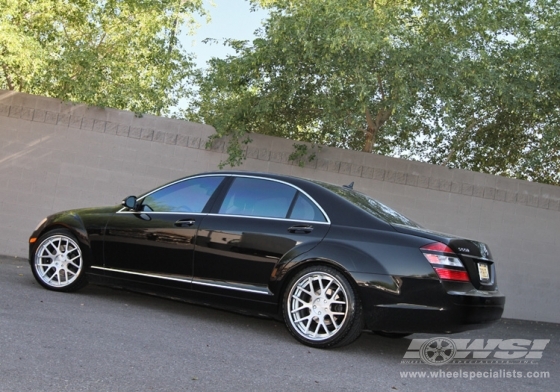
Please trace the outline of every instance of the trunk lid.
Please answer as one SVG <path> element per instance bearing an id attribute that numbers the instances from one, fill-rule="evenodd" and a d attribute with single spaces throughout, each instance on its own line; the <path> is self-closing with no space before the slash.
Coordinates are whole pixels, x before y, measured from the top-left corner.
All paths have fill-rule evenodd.
<path id="1" fill-rule="evenodd" d="M 413 227 L 396 224 L 392 224 L 393 228 L 397 231 L 402 233 L 424 238 L 434 241 L 443 243 L 454 251 L 463 264 L 469 275 L 470 280 L 476 289 L 487 291 L 491 291 L 496 289 L 496 275 L 493 257 L 487 244 L 482 242 L 463 238 L 422 228 Z"/>

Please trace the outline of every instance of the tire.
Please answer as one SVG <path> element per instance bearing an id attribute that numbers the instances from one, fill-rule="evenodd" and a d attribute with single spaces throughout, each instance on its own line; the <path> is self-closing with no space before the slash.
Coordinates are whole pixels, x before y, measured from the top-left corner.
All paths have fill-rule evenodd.
<path id="1" fill-rule="evenodd" d="M 85 267 L 83 253 L 75 237 L 68 230 L 62 229 L 56 229 L 48 232 L 39 238 L 38 245 L 35 249 L 31 265 L 33 274 L 38 283 L 49 290 L 65 292 L 75 291 L 81 288 L 87 284 L 84 272 Z"/>
<path id="2" fill-rule="evenodd" d="M 316 348 L 329 348 L 340 347 L 351 343 L 359 337 L 364 327 L 361 303 L 353 287 L 342 273 L 335 269 L 327 266 L 320 265 L 306 268 L 296 274 L 289 282 L 283 296 L 283 314 L 286 325 L 290 333 L 300 342 L 308 346 Z"/>

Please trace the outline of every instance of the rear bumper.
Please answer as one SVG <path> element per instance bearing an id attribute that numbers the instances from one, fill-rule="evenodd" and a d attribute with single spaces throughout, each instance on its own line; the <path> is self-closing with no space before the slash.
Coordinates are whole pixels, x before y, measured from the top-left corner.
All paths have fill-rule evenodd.
<path id="1" fill-rule="evenodd" d="M 464 293 L 448 293 L 453 304 L 450 308 L 455 312 L 457 317 L 461 318 L 464 324 L 484 324 L 496 322 L 500 319 L 503 313 L 505 305 L 505 296 L 498 291 L 489 292 L 485 291 L 473 290 L 472 292 Z"/>
<path id="2" fill-rule="evenodd" d="M 491 291 L 476 290 L 472 286 L 470 291 L 446 291 L 440 282 L 428 282 L 422 278 L 414 282 L 418 285 L 420 280 L 424 280 L 422 289 L 409 294 L 401 292 L 400 295 L 380 295 L 379 291 L 371 288 L 361 287 L 360 289 L 366 326 L 369 330 L 408 333 L 451 333 L 483 328 L 499 320 L 503 314 L 505 303 L 505 296 L 497 290 Z"/>

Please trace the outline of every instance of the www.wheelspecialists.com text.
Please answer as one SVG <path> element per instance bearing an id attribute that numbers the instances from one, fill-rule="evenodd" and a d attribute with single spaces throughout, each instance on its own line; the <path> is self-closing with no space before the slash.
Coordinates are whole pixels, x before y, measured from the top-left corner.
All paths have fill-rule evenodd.
<path id="1" fill-rule="evenodd" d="M 424 378 L 459 379 L 467 379 L 471 380 L 476 379 L 497 379 L 526 378 L 550 378 L 550 371 L 528 371 L 526 372 L 514 370 L 503 370 L 505 369 L 482 371 L 466 371 L 460 370 L 448 371 L 441 369 L 436 371 L 401 371 L 400 374 L 401 378 Z"/>

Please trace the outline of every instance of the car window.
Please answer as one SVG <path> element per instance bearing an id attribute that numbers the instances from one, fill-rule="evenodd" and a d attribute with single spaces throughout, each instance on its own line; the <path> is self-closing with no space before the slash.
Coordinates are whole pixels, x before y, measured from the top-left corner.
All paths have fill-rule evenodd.
<path id="1" fill-rule="evenodd" d="M 343 187 L 316 181 L 316 183 L 328 189 L 342 197 L 363 210 L 389 224 L 398 224 L 412 227 L 421 228 L 420 225 L 382 203 L 362 193 Z"/>
<path id="2" fill-rule="evenodd" d="M 296 193 L 295 189 L 285 184 L 274 181 L 252 178 L 240 177 L 235 179 L 227 193 L 219 210 L 220 214 L 253 216 L 282 218 L 286 218 L 291 204 Z"/>
<path id="3" fill-rule="evenodd" d="M 301 193 L 298 193 L 297 199 L 291 212 L 289 217 L 290 219 L 303 220 L 325 222 L 326 220 L 323 214 L 319 209 L 308 197 Z"/>
<path id="4" fill-rule="evenodd" d="M 201 177 L 186 180 L 169 185 L 149 195 L 143 199 L 142 204 L 144 211 L 167 212 L 193 212 L 198 213 L 202 212 L 206 204 L 224 177 L 213 176 Z"/>

